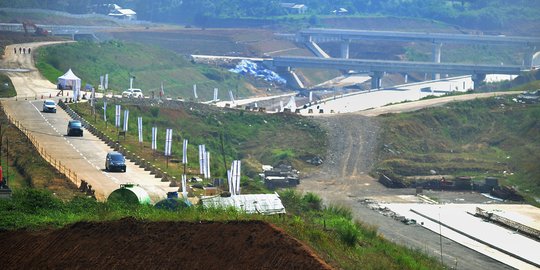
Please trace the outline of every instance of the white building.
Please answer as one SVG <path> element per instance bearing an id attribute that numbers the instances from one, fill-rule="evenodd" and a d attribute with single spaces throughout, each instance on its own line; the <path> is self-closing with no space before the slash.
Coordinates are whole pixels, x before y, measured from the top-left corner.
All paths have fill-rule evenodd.
<path id="1" fill-rule="evenodd" d="M 281 7 L 286 9 L 288 13 L 295 14 L 303 14 L 307 11 L 308 7 L 307 6 L 303 4 L 289 3 L 280 3 L 280 5 Z"/>
<path id="2" fill-rule="evenodd" d="M 111 6 L 110 4 L 111 10 L 108 14 L 108 16 L 114 17 L 120 19 L 131 20 L 135 20 L 137 19 L 136 14 L 136 12 L 131 9 L 125 9 L 115 4 L 112 4 Z"/>

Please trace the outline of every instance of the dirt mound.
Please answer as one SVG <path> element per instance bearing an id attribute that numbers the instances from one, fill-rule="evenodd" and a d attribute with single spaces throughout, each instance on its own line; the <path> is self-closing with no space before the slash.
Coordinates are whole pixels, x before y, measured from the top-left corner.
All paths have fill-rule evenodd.
<path id="1" fill-rule="evenodd" d="M 117 221 L 98 223 L 81 222 L 65 228 L 53 230 L 33 231 L 20 230 L 0 232 L 0 250 L 4 251 L 0 260 L 3 269 L 174 269 L 332 269 L 304 245 L 272 225 L 261 221 L 211 222 L 194 223 L 182 222 L 146 222 L 128 218 Z"/>

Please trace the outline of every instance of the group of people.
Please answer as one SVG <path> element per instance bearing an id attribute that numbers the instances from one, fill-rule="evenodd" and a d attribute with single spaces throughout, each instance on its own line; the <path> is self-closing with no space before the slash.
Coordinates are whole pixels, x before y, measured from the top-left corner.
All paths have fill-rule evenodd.
<path id="1" fill-rule="evenodd" d="M 31 52 L 31 48 L 24 48 L 20 47 L 17 49 L 15 46 L 14 51 L 14 53 L 17 54 L 17 51 L 18 49 L 19 54 L 26 54 L 26 53 L 30 54 Z"/>

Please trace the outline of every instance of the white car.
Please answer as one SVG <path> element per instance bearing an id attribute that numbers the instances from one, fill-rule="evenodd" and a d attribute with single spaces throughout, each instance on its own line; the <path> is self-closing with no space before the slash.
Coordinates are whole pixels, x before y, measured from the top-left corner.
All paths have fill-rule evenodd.
<path id="1" fill-rule="evenodd" d="M 142 98 L 144 97 L 141 89 L 132 89 L 132 97 L 137 98 Z"/>
<path id="2" fill-rule="evenodd" d="M 43 112 L 49 112 L 56 113 L 56 105 L 54 101 L 52 100 L 45 100 L 43 103 Z"/>
<path id="3" fill-rule="evenodd" d="M 129 98 L 133 97 L 136 98 L 140 98 L 144 97 L 141 89 L 131 88 L 133 89 L 128 89 L 122 92 L 122 97 L 125 98 Z"/>
<path id="4" fill-rule="evenodd" d="M 128 89 L 122 92 L 122 97 L 124 98 L 128 98 L 132 96 L 133 92 L 133 90 L 132 89 Z"/>

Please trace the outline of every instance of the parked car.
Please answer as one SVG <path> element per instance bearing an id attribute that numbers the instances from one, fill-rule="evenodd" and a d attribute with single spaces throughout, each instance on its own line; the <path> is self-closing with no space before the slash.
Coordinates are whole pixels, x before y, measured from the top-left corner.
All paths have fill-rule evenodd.
<path id="1" fill-rule="evenodd" d="M 144 97 L 141 89 L 131 89 L 133 90 L 132 92 L 132 96 L 130 97 L 137 98 L 142 98 Z"/>
<path id="2" fill-rule="evenodd" d="M 131 97 L 133 93 L 132 89 L 128 89 L 122 92 L 122 96 L 123 98 L 127 98 Z"/>
<path id="3" fill-rule="evenodd" d="M 68 123 L 67 131 L 67 135 L 70 136 L 81 136 L 82 138 L 83 134 L 82 123 L 78 120 L 70 120 Z"/>
<path id="4" fill-rule="evenodd" d="M 122 97 L 125 98 L 142 98 L 143 96 L 142 91 L 141 89 L 133 88 L 129 88 L 131 89 L 126 89 L 126 90 L 122 92 Z"/>
<path id="5" fill-rule="evenodd" d="M 126 168 L 125 159 L 123 155 L 121 153 L 117 152 L 109 152 L 106 157 L 105 166 L 106 171 L 121 171 L 126 172 Z"/>
<path id="6" fill-rule="evenodd" d="M 45 112 L 49 112 L 56 113 L 56 103 L 52 100 L 45 100 L 43 103 L 43 107 L 42 111 Z"/>

